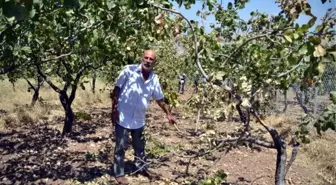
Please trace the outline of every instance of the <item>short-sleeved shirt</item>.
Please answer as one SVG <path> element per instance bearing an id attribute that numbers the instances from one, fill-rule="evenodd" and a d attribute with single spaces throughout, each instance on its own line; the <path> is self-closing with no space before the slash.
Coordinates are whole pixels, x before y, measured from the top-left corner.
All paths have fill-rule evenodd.
<path id="1" fill-rule="evenodd" d="M 145 126 L 145 122 L 146 112 L 150 103 L 150 97 L 154 100 L 159 100 L 164 98 L 164 96 L 160 85 L 159 80 L 155 74 L 152 71 L 145 82 L 141 72 L 141 65 L 127 65 L 121 72 L 117 80 L 116 85 L 121 89 L 118 101 L 119 120 L 119 124 L 125 128 L 132 129 L 137 129 Z"/>

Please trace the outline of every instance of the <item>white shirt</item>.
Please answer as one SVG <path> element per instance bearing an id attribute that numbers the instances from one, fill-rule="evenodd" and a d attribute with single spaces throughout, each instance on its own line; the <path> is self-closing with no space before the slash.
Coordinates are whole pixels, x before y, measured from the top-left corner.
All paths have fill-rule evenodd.
<path id="1" fill-rule="evenodd" d="M 158 78 L 152 71 L 146 81 L 144 81 L 141 71 L 141 65 L 127 65 L 121 72 L 117 80 L 116 85 L 121 89 L 118 101 L 119 120 L 119 124 L 125 128 L 132 129 L 137 129 L 145 126 L 145 121 L 146 111 L 150 103 L 150 98 L 157 100 L 164 98 L 164 97 Z"/>

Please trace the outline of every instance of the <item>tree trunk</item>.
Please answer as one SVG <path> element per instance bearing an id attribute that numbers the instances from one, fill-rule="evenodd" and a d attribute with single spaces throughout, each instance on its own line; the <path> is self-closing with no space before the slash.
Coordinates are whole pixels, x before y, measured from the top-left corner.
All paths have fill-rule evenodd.
<path id="1" fill-rule="evenodd" d="M 96 82 L 96 73 L 94 73 L 92 79 L 92 89 L 91 89 L 93 94 L 95 94 Z"/>
<path id="2" fill-rule="evenodd" d="M 39 92 L 41 85 L 42 87 L 43 82 L 43 78 L 39 76 L 37 78 L 37 84 L 36 88 L 34 87 L 31 88 L 34 90 L 34 93 L 32 98 L 31 107 L 35 107 L 34 106 L 36 103 L 39 97 Z M 28 83 L 29 83 L 29 82 L 27 79 Z"/>
<path id="3" fill-rule="evenodd" d="M 287 90 L 284 90 L 284 106 L 285 106 L 283 110 L 283 113 L 285 113 L 287 109 L 288 104 L 287 97 Z"/>
<path id="4" fill-rule="evenodd" d="M 274 143 L 275 148 L 277 151 L 276 167 L 275 176 L 275 185 L 284 185 L 286 184 L 285 180 L 286 172 L 286 160 L 287 156 L 286 149 L 286 144 L 282 138 L 283 136 L 279 134 L 276 130 L 272 128 L 270 129 L 266 126 L 265 126 L 271 136 Z M 260 123 L 260 120 L 261 119 L 257 118 L 259 121 Z"/>
<path id="5" fill-rule="evenodd" d="M 31 107 L 35 107 L 33 106 L 35 105 L 37 100 L 38 100 L 39 94 L 39 88 L 35 88 L 37 89 L 34 89 L 34 93 L 32 98 Z"/>
<path id="6" fill-rule="evenodd" d="M 13 91 L 16 92 L 15 83 L 13 82 L 11 82 Z"/>
<path id="7" fill-rule="evenodd" d="M 308 111 L 307 107 L 303 104 L 302 99 L 302 93 L 298 92 L 296 92 L 296 97 L 297 101 L 302 109 L 303 109 L 305 113 L 308 113 Z"/>
<path id="8" fill-rule="evenodd" d="M 309 98 L 308 87 L 306 90 L 305 88 L 303 92 L 304 96 L 304 102 L 303 100 L 304 105 L 306 105 L 310 102 L 309 101 L 310 96 Z"/>
<path id="9" fill-rule="evenodd" d="M 280 135 L 276 138 L 275 145 L 277 152 L 276 170 L 275 177 L 275 185 L 284 185 L 286 184 L 285 180 L 286 172 L 286 160 L 287 156 L 286 151 L 286 146 L 283 142 Z"/>
<path id="10" fill-rule="evenodd" d="M 61 91 L 60 96 L 60 100 L 62 105 L 65 112 L 65 117 L 63 130 L 62 135 L 63 138 L 66 135 L 70 134 L 72 131 L 72 127 L 74 120 L 74 114 L 71 107 L 71 101 L 69 99 L 68 94 L 67 96 L 66 91 Z"/>

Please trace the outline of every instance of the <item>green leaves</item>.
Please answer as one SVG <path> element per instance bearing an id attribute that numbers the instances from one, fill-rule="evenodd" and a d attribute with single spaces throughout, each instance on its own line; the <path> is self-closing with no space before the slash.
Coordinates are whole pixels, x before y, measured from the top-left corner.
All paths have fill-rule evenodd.
<path id="1" fill-rule="evenodd" d="M 294 31 L 292 29 L 288 29 L 283 33 L 286 40 L 291 43 L 292 41 L 292 39 Z"/>
<path id="2" fill-rule="evenodd" d="M 315 45 L 319 45 L 321 42 L 321 38 L 319 37 L 315 37 L 311 36 L 308 38 L 310 42 L 311 42 Z"/>
<path id="3" fill-rule="evenodd" d="M 335 103 L 336 105 L 336 91 L 332 91 L 331 93 L 330 91 L 330 98 L 334 105 Z"/>
<path id="4" fill-rule="evenodd" d="M 333 90 L 330 94 L 330 98 L 332 101 L 332 103 L 326 107 L 326 108 L 318 117 L 314 119 L 314 118 L 308 121 L 304 122 L 306 126 L 309 123 L 313 123 L 313 124 L 316 129 L 318 134 L 322 136 L 322 132 L 325 132 L 330 129 L 334 131 L 336 131 L 336 92 L 334 91 Z"/>
<path id="5" fill-rule="evenodd" d="M 226 181 L 227 175 L 224 171 L 220 170 L 221 171 L 217 171 L 215 175 L 214 173 L 214 176 L 207 178 L 209 179 L 201 180 L 199 183 L 199 185 L 218 185 L 224 183 Z"/>
<path id="6" fill-rule="evenodd" d="M 234 5 L 230 2 L 229 1 L 227 8 L 228 10 L 232 10 L 233 6 Z"/>
<path id="7" fill-rule="evenodd" d="M 308 53 L 308 49 L 309 45 L 308 47 L 309 44 L 307 43 L 303 45 L 299 50 L 299 54 L 302 55 L 306 55 Z"/>
<path id="8" fill-rule="evenodd" d="M 7 17 L 7 18 L 11 18 L 11 21 L 14 17 L 17 20 L 21 20 L 27 17 L 28 16 L 28 12 L 31 8 L 30 3 L 26 4 L 28 5 L 22 4 L 19 0 L 19 3 L 16 2 L 16 0 L 11 0 L 3 2 L 3 8 L 2 6 L 3 15 Z M 31 0 L 27 1 L 29 2 L 33 1 Z"/>

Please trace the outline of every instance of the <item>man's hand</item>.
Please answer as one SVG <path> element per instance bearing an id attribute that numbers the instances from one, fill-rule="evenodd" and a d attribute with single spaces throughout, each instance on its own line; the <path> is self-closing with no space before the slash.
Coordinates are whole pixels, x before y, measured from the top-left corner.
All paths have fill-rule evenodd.
<path id="1" fill-rule="evenodd" d="M 112 110 L 112 123 L 114 124 L 118 123 L 119 119 L 119 114 L 118 110 L 114 110 L 113 112 Z"/>
<path id="2" fill-rule="evenodd" d="M 158 105 L 162 108 L 162 110 L 166 113 L 168 121 L 170 122 L 168 123 L 175 124 L 177 123 L 176 118 L 172 115 L 164 101 L 164 99 L 161 99 L 156 101 Z"/>
<path id="3" fill-rule="evenodd" d="M 173 115 L 169 114 L 167 114 L 167 118 L 169 122 L 169 123 L 174 124 L 178 123 L 177 122 L 176 119 Z"/>

